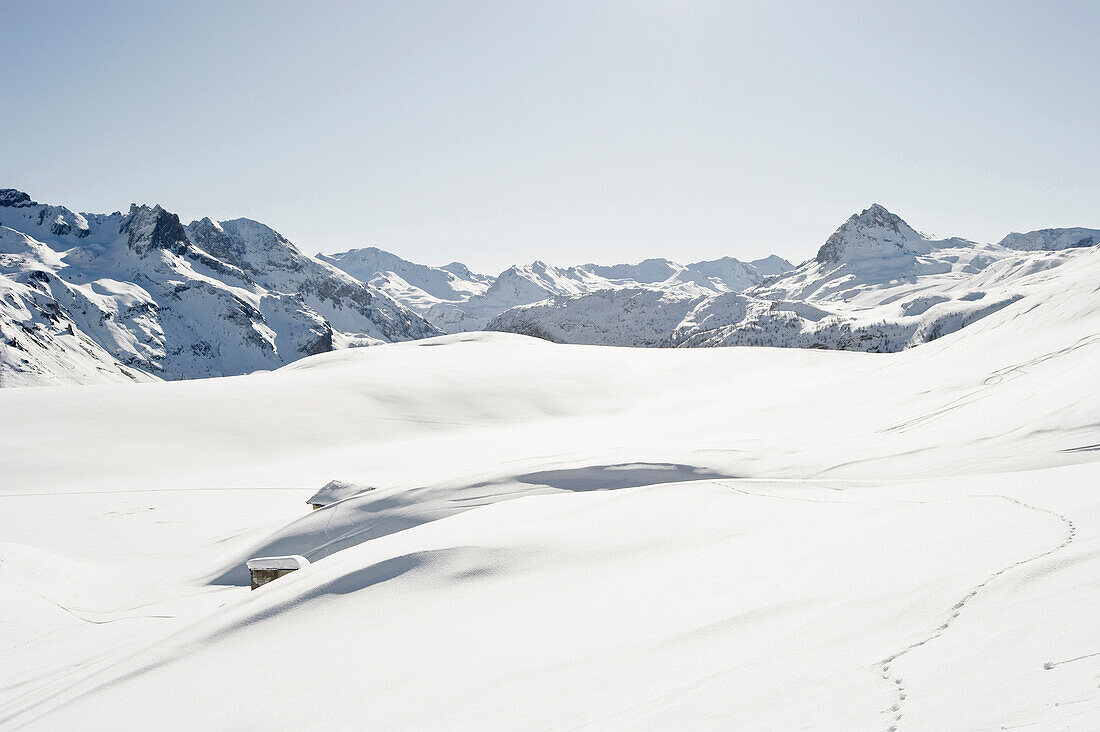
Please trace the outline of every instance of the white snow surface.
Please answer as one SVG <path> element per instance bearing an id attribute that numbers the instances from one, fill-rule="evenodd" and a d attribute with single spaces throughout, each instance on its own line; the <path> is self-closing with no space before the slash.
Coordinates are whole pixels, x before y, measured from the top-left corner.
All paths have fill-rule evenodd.
<path id="1" fill-rule="evenodd" d="M 288 555 L 284 556 L 259 557 L 250 559 L 246 563 L 246 567 L 250 570 L 273 570 L 284 569 L 297 570 L 309 565 L 309 560 L 299 555 Z"/>
<path id="2" fill-rule="evenodd" d="M 1031 272 L 1027 295 L 919 348 L 887 353 L 764 348 L 646 349 L 566 345 L 505 333 L 471 333 L 315 355 L 268 373 L 190 381 L 0 390 L 0 726 L 31 729 L 627 729 L 1048 730 L 1100 728 L 1100 493 L 1100 253 L 1087 248 L 1053 254 L 1068 259 L 1055 267 L 1014 260 L 985 275 L 990 288 L 1022 267 Z M 247 559 L 298 554 L 311 564 L 250 593 Z M 302 502 L 332 477 L 376 489 L 312 512 Z"/>

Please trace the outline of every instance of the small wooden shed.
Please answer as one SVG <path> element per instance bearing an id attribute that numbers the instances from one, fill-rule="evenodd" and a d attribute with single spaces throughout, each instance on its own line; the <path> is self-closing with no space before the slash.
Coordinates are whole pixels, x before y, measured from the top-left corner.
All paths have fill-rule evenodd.
<path id="1" fill-rule="evenodd" d="M 319 509 L 336 502 L 374 489 L 373 487 L 350 483 L 344 481 L 334 480 L 328 483 L 306 501 L 315 510 Z"/>
<path id="2" fill-rule="evenodd" d="M 309 565 L 309 560 L 299 554 L 282 556 L 262 557 L 250 559 L 246 563 L 251 575 L 251 589 L 253 590 L 278 578 Z"/>

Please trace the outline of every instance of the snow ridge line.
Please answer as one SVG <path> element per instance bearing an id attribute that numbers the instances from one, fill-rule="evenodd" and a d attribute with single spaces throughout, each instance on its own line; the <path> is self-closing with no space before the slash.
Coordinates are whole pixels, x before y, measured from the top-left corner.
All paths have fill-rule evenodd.
<path id="1" fill-rule="evenodd" d="M 892 663 L 909 652 L 939 638 L 947 631 L 969 601 L 994 580 L 1012 570 L 1039 560 L 1065 548 L 1074 540 L 1076 533 L 1076 525 L 1065 516 L 1052 510 L 1031 505 L 1010 497 L 996 494 L 975 494 L 967 497 L 986 497 L 1007 500 L 1021 507 L 1048 514 L 1060 520 L 1066 528 L 1066 535 L 1060 544 L 1031 557 L 1018 561 L 995 572 L 973 588 L 951 607 L 950 616 L 924 639 L 913 643 L 878 662 L 883 680 L 892 682 L 895 688 L 895 703 L 882 712 L 892 716 L 892 723 L 887 728 L 887 732 L 895 732 L 902 717 L 901 706 L 907 697 L 902 677 L 891 675 L 890 670 Z"/>

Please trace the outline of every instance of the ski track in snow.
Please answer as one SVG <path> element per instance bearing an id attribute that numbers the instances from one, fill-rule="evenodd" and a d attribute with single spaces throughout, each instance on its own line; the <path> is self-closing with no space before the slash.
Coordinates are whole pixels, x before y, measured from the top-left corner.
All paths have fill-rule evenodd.
<path id="1" fill-rule="evenodd" d="M 947 502 L 968 498 L 991 498 L 1005 500 L 1027 509 L 1048 514 L 1062 522 L 1066 529 L 1065 537 L 1058 545 L 1033 556 L 1013 563 L 996 571 L 974 587 L 950 608 L 948 618 L 922 639 L 910 644 L 879 661 L 877 665 L 884 680 L 891 682 L 895 689 L 895 703 L 881 713 L 891 718 L 886 732 L 896 732 L 903 716 L 902 708 L 907 696 L 902 677 L 892 674 L 891 667 L 893 663 L 911 651 L 924 646 L 942 636 L 959 616 L 964 608 L 988 585 L 1006 573 L 1049 556 L 1069 546 L 1075 538 L 1076 527 L 1072 520 L 1055 511 L 1029 504 L 1011 497 L 997 494 L 974 494 L 930 501 L 890 499 L 867 501 L 838 501 L 774 495 L 752 492 L 725 482 L 733 490 L 748 496 L 819 503 L 910 503 L 923 504 Z M 1099 655 L 1098 652 L 1058 662 L 1049 663 L 1043 667 L 1050 669 L 1062 663 L 1067 663 Z"/>
<path id="2" fill-rule="evenodd" d="M 990 388 L 1029 374 L 1026 369 L 1056 358 L 1065 356 L 1079 349 L 1100 343 L 1100 334 L 1094 334 L 1080 339 L 1072 345 L 1017 364 L 994 371 L 975 389 L 923 415 L 889 425 L 878 430 L 879 433 L 892 432 L 904 433 L 941 417 L 953 411 L 960 409 L 988 396 Z"/>

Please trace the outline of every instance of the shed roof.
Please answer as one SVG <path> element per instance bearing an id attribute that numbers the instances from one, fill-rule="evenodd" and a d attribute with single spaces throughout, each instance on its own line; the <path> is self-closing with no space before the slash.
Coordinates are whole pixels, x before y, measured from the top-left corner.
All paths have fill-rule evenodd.
<path id="1" fill-rule="evenodd" d="M 245 563 L 249 570 L 300 569 L 310 564 L 309 560 L 300 555 L 286 555 L 282 556 L 261 557 L 250 559 Z"/>
<path id="2" fill-rule="evenodd" d="M 332 480 L 324 486 L 306 501 L 308 504 L 325 506 L 373 489 L 373 487 L 336 480 Z"/>

